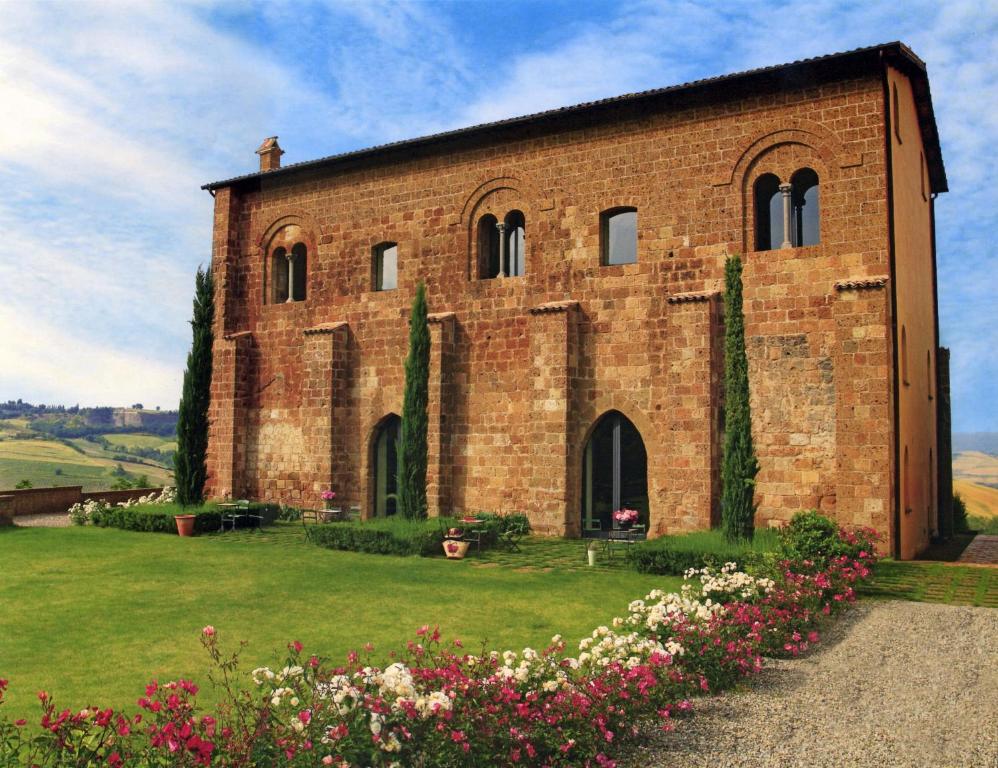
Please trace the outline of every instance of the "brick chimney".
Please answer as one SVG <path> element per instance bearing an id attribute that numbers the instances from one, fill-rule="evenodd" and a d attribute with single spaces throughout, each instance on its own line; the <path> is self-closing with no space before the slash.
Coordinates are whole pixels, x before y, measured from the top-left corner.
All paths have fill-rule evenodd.
<path id="1" fill-rule="evenodd" d="M 281 156 L 285 152 L 278 146 L 278 136 L 266 138 L 256 152 L 260 157 L 260 170 L 261 172 L 279 169 L 281 165 Z"/>

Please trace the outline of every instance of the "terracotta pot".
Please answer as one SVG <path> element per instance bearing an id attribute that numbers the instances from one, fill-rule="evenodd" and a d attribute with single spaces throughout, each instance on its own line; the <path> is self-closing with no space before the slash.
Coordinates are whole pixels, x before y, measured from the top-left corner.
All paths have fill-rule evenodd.
<path id="1" fill-rule="evenodd" d="M 176 515 L 175 519 L 179 536 L 194 537 L 194 531 L 195 515 L 186 514 L 184 515 Z"/>
<path id="2" fill-rule="evenodd" d="M 452 540 L 448 539 L 443 542 L 444 551 L 448 559 L 463 559 L 467 553 L 470 543 L 466 541 Z"/>

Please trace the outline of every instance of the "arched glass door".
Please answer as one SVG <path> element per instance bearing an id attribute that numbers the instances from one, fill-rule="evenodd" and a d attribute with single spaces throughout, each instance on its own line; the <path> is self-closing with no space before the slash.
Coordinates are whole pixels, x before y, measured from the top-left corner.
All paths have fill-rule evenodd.
<path id="1" fill-rule="evenodd" d="M 615 410 L 602 416 L 587 442 L 583 458 L 583 486 L 582 529 L 584 533 L 610 530 L 613 526 L 612 513 L 622 507 L 639 511 L 639 522 L 648 525 L 647 455 L 639 432 L 630 420 Z"/>
<path id="2" fill-rule="evenodd" d="M 398 468 L 398 444 L 401 422 L 399 417 L 393 414 L 383 421 L 375 437 L 373 470 L 374 474 L 374 517 L 385 517 L 394 515 L 397 510 Z"/>

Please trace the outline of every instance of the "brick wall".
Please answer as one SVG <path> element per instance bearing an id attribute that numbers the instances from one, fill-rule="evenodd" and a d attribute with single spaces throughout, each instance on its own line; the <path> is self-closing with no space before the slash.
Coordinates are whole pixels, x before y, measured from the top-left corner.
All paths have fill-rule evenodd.
<path id="1" fill-rule="evenodd" d="M 444 151 L 424 151 L 404 161 L 262 179 L 217 191 L 213 259 L 219 295 L 208 492 L 317 505 L 319 491 L 330 484 L 344 502 L 370 508 L 371 440 L 380 421 L 401 409 L 408 309 L 418 281 L 425 279 L 434 320 L 429 481 L 432 511 L 525 510 L 545 533 L 579 532 L 582 456 L 587 435 L 601 414 L 616 409 L 637 425 L 648 453 L 650 528 L 655 534 L 704 527 L 717 519 L 723 321 L 718 300 L 726 254 L 744 253 L 745 309 L 755 437 L 762 469 L 758 480 L 759 524 L 783 521 L 799 508 L 818 506 L 846 521 L 883 518 L 876 502 L 890 505 L 889 415 L 882 409 L 891 389 L 883 368 L 889 347 L 883 306 L 849 306 L 835 282 L 883 276 L 888 269 L 882 88 L 878 76 L 741 96 L 719 105 L 692 97 L 686 107 L 657 112 L 622 106 L 613 120 L 566 125 L 560 132 L 527 127 L 501 141 L 458 143 Z M 755 178 L 770 171 L 785 180 L 801 166 L 816 169 L 821 179 L 821 245 L 754 253 L 751 191 Z M 489 281 L 477 279 L 477 220 L 487 212 L 501 218 L 512 209 L 526 217 L 526 275 Z M 268 262 L 274 247 L 300 241 L 308 245 L 308 296 L 304 302 L 267 304 Z M 599 212 L 626 205 L 638 208 L 638 263 L 601 267 Z M 383 241 L 398 242 L 399 288 L 382 292 L 371 291 L 371 249 Z M 845 353 L 841 346 L 862 331 L 864 351 Z M 305 332 L 332 324 L 338 330 L 328 335 Z M 859 400 L 844 408 L 839 394 L 846 391 Z M 867 466 L 860 455 L 877 451 Z"/>

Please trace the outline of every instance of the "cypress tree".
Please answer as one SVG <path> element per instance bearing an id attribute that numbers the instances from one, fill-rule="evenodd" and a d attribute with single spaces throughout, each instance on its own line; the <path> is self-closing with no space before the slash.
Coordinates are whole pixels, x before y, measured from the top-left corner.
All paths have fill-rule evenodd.
<path id="1" fill-rule="evenodd" d="M 208 435 L 208 413 L 212 367 L 214 304 L 213 280 L 211 272 L 199 268 L 196 275 L 196 287 L 193 305 L 192 331 L 193 339 L 184 375 L 177 427 L 177 450 L 175 455 L 174 468 L 178 502 L 184 507 L 202 504 L 207 471 L 206 462 Z"/>
<path id="2" fill-rule="evenodd" d="M 744 319 L 742 303 L 742 265 L 739 256 L 735 255 L 726 259 L 724 304 L 725 316 L 725 425 L 722 464 L 722 528 L 728 540 L 751 539 L 754 534 L 754 500 L 755 478 L 759 469 L 752 442 L 748 371 L 744 332 Z"/>
<path id="3" fill-rule="evenodd" d="M 412 306 L 409 330 L 409 349 L 405 367 L 405 386 L 401 422 L 400 444 L 398 452 L 398 502 L 402 515 L 407 518 L 421 518 L 427 515 L 426 481 L 427 469 L 428 395 L 430 342 L 425 285 L 420 281 Z"/>

